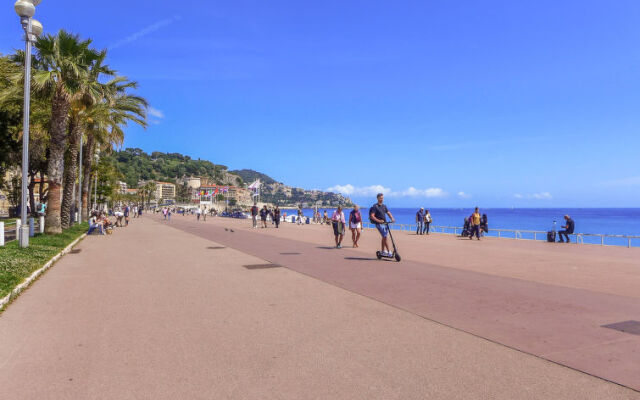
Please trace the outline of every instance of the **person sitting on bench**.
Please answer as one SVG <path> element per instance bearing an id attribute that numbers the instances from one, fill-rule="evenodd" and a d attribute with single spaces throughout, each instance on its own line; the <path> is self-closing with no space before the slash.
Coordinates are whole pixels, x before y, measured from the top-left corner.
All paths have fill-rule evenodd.
<path id="1" fill-rule="evenodd" d="M 565 229 L 558 232 L 559 236 L 559 242 L 564 242 L 563 238 L 563 234 L 566 239 L 566 243 L 570 243 L 569 234 L 573 234 L 574 232 L 575 225 L 573 220 L 571 219 L 569 215 L 565 215 L 564 218 L 566 221 L 566 225 L 561 228 Z"/>

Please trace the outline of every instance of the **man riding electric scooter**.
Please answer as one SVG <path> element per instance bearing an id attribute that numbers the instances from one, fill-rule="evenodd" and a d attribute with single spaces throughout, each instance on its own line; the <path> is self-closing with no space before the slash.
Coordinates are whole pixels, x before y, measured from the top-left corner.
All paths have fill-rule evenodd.
<path id="1" fill-rule="evenodd" d="M 377 196 L 377 203 L 370 208 L 369 213 L 370 221 L 375 224 L 376 227 L 382 237 L 381 242 L 381 251 L 377 253 L 378 258 L 395 258 L 399 261 L 399 256 L 396 251 L 394 243 L 394 252 L 390 252 L 389 239 L 390 233 L 386 217 L 388 215 L 392 223 L 396 221 L 383 202 L 385 196 L 380 192 Z"/>

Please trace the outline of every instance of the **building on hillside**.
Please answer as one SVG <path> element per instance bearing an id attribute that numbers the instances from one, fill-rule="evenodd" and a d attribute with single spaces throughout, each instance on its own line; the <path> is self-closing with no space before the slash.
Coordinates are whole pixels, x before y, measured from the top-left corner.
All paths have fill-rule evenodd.
<path id="1" fill-rule="evenodd" d="M 202 186 L 195 190 L 192 197 L 192 202 L 204 206 L 209 206 L 220 203 L 222 201 L 222 204 L 226 205 L 227 200 L 234 200 L 237 205 L 247 205 L 251 204 L 252 198 L 252 194 L 250 190 L 234 186 L 214 185 L 209 185 L 207 186 Z M 225 198 L 223 200 L 218 199 L 219 194 Z"/>
<path id="2" fill-rule="evenodd" d="M 118 181 L 117 184 L 119 188 L 119 192 L 120 194 L 124 194 L 128 192 L 127 191 L 128 187 L 126 182 Z"/>
<path id="3" fill-rule="evenodd" d="M 157 181 L 155 182 L 156 186 L 155 197 L 159 203 L 174 202 L 176 195 L 176 188 L 174 184 L 167 182 L 163 182 Z"/>
<path id="4" fill-rule="evenodd" d="M 195 189 L 199 189 L 202 185 L 202 179 L 199 177 L 183 177 L 180 181 L 179 183 L 185 185 L 190 188 Z"/>
<path id="5" fill-rule="evenodd" d="M 138 189 L 132 189 L 128 188 L 127 190 L 126 188 L 126 194 L 135 195 L 137 195 L 138 191 Z"/>

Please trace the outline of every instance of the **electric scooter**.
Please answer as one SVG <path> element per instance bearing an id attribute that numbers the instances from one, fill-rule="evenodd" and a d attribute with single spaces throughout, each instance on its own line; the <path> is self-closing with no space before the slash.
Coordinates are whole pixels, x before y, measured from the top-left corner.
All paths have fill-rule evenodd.
<path id="1" fill-rule="evenodd" d="M 379 260 L 384 258 L 385 259 L 393 260 L 394 258 L 397 262 L 401 262 L 401 258 L 398 252 L 397 251 L 395 243 L 389 227 L 389 223 L 385 222 L 384 224 L 387 228 L 388 233 L 390 238 L 391 238 L 393 249 L 393 253 L 389 256 L 383 255 L 381 251 L 376 251 L 376 255 Z"/>

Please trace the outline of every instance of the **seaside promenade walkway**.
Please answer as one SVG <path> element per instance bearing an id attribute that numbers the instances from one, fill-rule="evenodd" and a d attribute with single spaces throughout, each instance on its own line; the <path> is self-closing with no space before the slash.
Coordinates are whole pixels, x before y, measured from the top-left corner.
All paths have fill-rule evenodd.
<path id="1" fill-rule="evenodd" d="M 250 229 L 250 221 L 213 218 L 197 223 L 194 217 L 174 216 L 170 224 L 155 216 L 146 216 L 106 237 L 92 236 L 79 243 L 76 253 L 67 255 L 0 315 L 0 393 L 14 399 L 473 399 L 640 399 L 640 336 L 600 327 L 600 325 L 640 318 L 640 268 L 637 249 L 550 245 L 495 239 L 477 242 L 442 236 L 397 235 L 404 258 L 402 264 L 371 259 L 380 239 L 371 231 L 365 232 L 361 249 L 333 249 L 330 227 L 283 225 L 281 229 Z"/>

